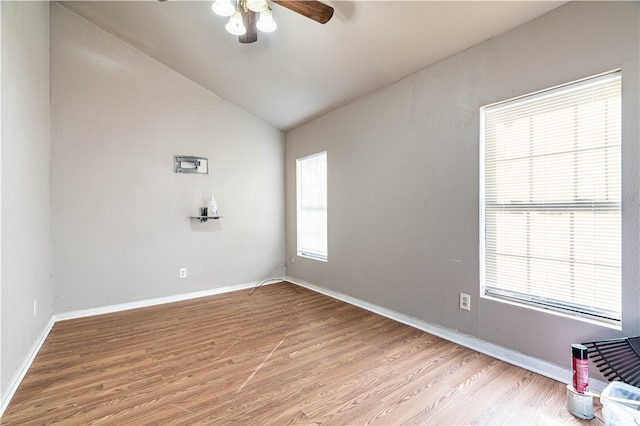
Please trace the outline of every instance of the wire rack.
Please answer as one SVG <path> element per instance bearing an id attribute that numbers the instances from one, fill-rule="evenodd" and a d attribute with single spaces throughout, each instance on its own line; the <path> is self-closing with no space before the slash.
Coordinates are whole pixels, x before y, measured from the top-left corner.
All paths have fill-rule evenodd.
<path id="1" fill-rule="evenodd" d="M 607 380 L 612 381 L 617 380 L 636 387 L 640 387 L 640 336 L 633 337 L 584 342 L 583 345 L 587 347 L 589 358 L 604 376 Z"/>

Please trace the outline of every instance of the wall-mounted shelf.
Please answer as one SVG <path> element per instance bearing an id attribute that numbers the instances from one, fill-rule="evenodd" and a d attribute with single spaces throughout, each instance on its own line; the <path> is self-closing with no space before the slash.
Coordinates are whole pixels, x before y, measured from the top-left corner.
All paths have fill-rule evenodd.
<path id="1" fill-rule="evenodd" d="M 224 217 L 222 216 L 191 216 L 191 219 L 196 219 L 200 221 L 202 223 L 207 222 L 209 219 L 216 220 Z"/>

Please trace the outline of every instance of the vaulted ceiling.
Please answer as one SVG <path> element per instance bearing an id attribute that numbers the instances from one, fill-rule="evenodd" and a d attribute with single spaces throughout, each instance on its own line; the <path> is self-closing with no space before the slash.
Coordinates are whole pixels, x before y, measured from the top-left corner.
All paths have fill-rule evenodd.
<path id="1" fill-rule="evenodd" d="M 224 29 L 227 19 L 213 14 L 210 1 L 190 1 L 170 0 L 165 2 L 151 1 L 63 1 L 63 5 L 200 85 L 281 130 L 285 131 L 403 78 L 419 70 L 539 16 L 561 5 L 567 1 L 377 1 L 368 0 L 324 1 L 336 9 L 333 18 L 324 26 L 275 4 L 271 5 L 278 28 L 274 33 L 259 33 L 257 43 L 242 44 Z"/>

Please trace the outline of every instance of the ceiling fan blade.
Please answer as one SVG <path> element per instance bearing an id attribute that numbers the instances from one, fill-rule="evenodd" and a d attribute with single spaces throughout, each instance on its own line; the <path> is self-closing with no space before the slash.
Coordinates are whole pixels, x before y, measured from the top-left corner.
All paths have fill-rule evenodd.
<path id="1" fill-rule="evenodd" d="M 256 26 L 257 18 L 257 13 L 250 10 L 245 10 L 247 11 L 241 9 L 241 14 L 243 19 L 243 23 L 246 29 L 246 34 L 239 36 L 240 43 L 252 43 L 257 41 L 257 31 Z"/>
<path id="2" fill-rule="evenodd" d="M 277 4 L 322 24 L 327 23 L 332 17 L 334 12 L 334 8 L 319 1 L 313 0 L 272 0 L 272 2 Z"/>

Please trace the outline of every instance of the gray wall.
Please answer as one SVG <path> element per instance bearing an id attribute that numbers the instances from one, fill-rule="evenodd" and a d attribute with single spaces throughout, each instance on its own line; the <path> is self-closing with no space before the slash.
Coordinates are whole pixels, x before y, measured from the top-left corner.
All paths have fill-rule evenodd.
<path id="1" fill-rule="evenodd" d="M 296 260 L 287 271 L 291 277 L 496 344 L 567 368 L 570 344 L 590 339 L 640 334 L 639 245 L 639 133 L 638 2 L 580 2 L 567 4 L 533 21 L 436 64 L 375 93 L 286 133 L 287 258 Z M 617 68 L 623 69 L 623 330 L 619 331 L 567 317 L 479 298 L 479 107 Z M 328 227 L 329 263 L 295 257 L 295 158 L 324 150 L 328 151 Z M 458 293 L 472 294 L 471 313 L 458 309 Z"/>
<path id="2" fill-rule="evenodd" d="M 1 181 L 1 369 L 2 400 L 4 400 L 8 383 L 32 348 L 52 313 L 50 229 L 50 153 L 49 130 L 50 111 L 49 94 L 49 2 L 12 2 L 0 1 L 1 13 L 2 97 L 1 138 L 2 144 Z M 37 317 L 33 312 L 33 303 L 37 298 L 39 307 Z"/>
<path id="3" fill-rule="evenodd" d="M 284 138 L 281 132 L 192 82 L 58 4 L 53 4 L 51 12 L 52 170 L 52 219 L 54 311 L 58 313 L 256 282 L 285 259 L 284 226 Z M 173 173 L 173 156 L 177 154 L 205 156 L 210 160 L 210 173 L 206 175 L 186 175 Z M 214 188 L 222 220 L 201 224 L 188 218 L 196 214 L 206 194 Z M 188 268 L 188 278 L 179 280 L 177 273 L 182 266 Z"/>

